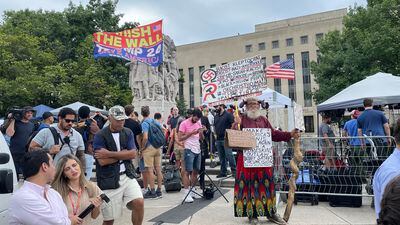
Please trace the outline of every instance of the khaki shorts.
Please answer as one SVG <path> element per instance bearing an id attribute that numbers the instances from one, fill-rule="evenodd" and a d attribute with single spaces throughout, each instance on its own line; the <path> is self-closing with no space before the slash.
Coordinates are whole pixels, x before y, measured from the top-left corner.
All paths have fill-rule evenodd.
<path id="1" fill-rule="evenodd" d="M 144 160 L 145 167 L 154 167 L 161 166 L 161 149 L 157 149 L 155 148 L 151 145 L 150 144 L 147 148 L 142 151 L 142 155 Z"/>
<path id="2" fill-rule="evenodd" d="M 122 211 L 123 207 L 133 200 L 143 198 L 142 192 L 140 187 L 136 179 L 131 179 L 129 178 L 124 174 L 119 176 L 121 177 L 119 182 L 120 186 L 118 189 L 102 190 L 110 199 L 109 203 L 104 202 L 101 206 L 102 216 L 103 214 L 104 221 L 108 221 L 113 220 L 122 216 Z"/>
<path id="3" fill-rule="evenodd" d="M 184 149 L 174 149 L 174 152 L 176 160 L 184 160 Z"/>

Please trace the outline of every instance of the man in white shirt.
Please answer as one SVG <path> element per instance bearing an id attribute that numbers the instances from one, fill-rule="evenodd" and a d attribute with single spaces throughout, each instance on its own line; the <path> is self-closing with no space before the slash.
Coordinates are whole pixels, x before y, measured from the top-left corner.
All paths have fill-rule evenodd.
<path id="1" fill-rule="evenodd" d="M 76 216 L 68 216 L 68 211 L 59 193 L 50 187 L 49 183 L 53 182 L 56 170 L 51 156 L 43 150 L 38 150 L 25 154 L 23 161 L 23 174 L 26 179 L 21 188 L 12 196 L 9 211 L 9 224 L 12 225 L 71 225 L 81 224 L 82 220 Z"/>

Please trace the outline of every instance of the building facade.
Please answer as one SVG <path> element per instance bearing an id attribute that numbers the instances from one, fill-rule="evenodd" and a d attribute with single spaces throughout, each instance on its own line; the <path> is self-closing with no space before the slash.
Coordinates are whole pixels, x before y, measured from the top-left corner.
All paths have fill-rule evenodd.
<path id="1" fill-rule="evenodd" d="M 343 18 L 347 13 L 347 9 L 340 9 L 338 10 L 330 11 L 283 20 L 255 25 L 255 32 L 246 34 L 201 42 L 177 46 L 177 58 L 180 73 L 184 75 L 184 83 L 180 85 L 180 97 L 184 96 L 185 101 L 188 106 L 193 107 L 201 105 L 201 96 L 200 73 L 207 68 L 212 68 L 233 61 L 257 55 L 261 55 L 264 67 L 288 58 L 294 58 L 296 76 L 295 80 L 276 79 L 268 78 L 267 83 L 268 87 L 289 97 L 299 104 L 303 106 L 303 111 L 305 127 L 307 133 L 317 133 L 317 113 L 316 106 L 310 93 L 319 86 L 314 82 L 314 77 L 310 70 L 310 61 L 318 61 L 318 48 L 316 44 L 319 39 L 323 38 L 327 32 L 337 30 L 342 30 L 343 26 L 342 24 Z"/>

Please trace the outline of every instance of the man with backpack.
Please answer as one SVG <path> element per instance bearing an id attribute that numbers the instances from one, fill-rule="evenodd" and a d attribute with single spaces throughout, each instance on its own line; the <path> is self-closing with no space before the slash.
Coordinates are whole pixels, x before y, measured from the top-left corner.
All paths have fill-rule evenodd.
<path id="1" fill-rule="evenodd" d="M 97 121 L 91 118 L 90 117 L 90 108 L 87 106 L 81 106 L 78 110 L 78 114 L 80 119 L 75 128 L 81 135 L 84 143 L 85 149 L 85 158 L 86 168 L 85 175 L 87 180 L 90 180 L 94 163 L 93 152 L 93 142 L 94 136 L 100 129 L 97 124 Z"/>
<path id="2" fill-rule="evenodd" d="M 144 199 L 153 199 L 162 197 L 161 187 L 162 185 L 161 157 L 161 148 L 165 143 L 165 136 L 161 126 L 155 119 L 149 118 L 150 114 L 150 110 L 148 106 L 143 106 L 141 109 L 141 115 L 143 116 L 143 120 L 141 125 L 143 133 L 141 154 L 144 160 L 145 167 L 146 169 L 142 176 L 146 176 L 147 181 L 149 182 L 150 188 L 144 195 Z M 155 185 L 153 175 L 153 169 L 155 169 L 157 178 L 157 190 L 155 190 Z"/>
<path id="3" fill-rule="evenodd" d="M 63 155 L 72 154 L 77 156 L 81 162 L 83 166 L 82 170 L 85 170 L 85 157 L 84 152 L 85 148 L 83 140 L 81 134 L 71 127 L 76 120 L 76 114 L 74 110 L 66 107 L 61 109 L 58 115 L 58 123 L 56 127 L 52 127 L 44 129 L 38 132 L 36 136 L 31 140 L 29 147 L 29 151 L 31 151 L 42 148 L 47 150 L 53 158 L 56 165 L 58 161 Z"/>

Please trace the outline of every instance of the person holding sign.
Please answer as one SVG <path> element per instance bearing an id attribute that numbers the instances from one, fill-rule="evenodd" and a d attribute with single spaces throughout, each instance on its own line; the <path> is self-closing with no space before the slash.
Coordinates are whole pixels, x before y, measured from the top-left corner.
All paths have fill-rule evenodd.
<path id="1" fill-rule="evenodd" d="M 265 216 L 272 222 L 278 224 L 287 224 L 277 213 L 276 205 L 275 186 L 273 178 L 273 167 L 256 167 L 246 168 L 244 162 L 243 151 L 238 151 L 237 166 L 237 171 L 235 179 L 234 196 L 234 213 L 235 217 L 248 217 L 251 222 L 257 223 L 258 217 Z M 234 122 L 231 129 L 256 128 L 269 128 L 272 137 L 272 141 L 278 142 L 281 141 L 288 141 L 292 138 L 298 137 L 299 133 L 297 129 L 290 132 L 285 132 L 274 129 L 266 117 L 262 116 L 261 111 L 261 103 L 257 98 L 249 97 L 244 102 L 245 108 L 245 112 L 243 116 L 235 115 Z M 253 151 L 251 150 L 243 150 L 246 151 Z"/>

